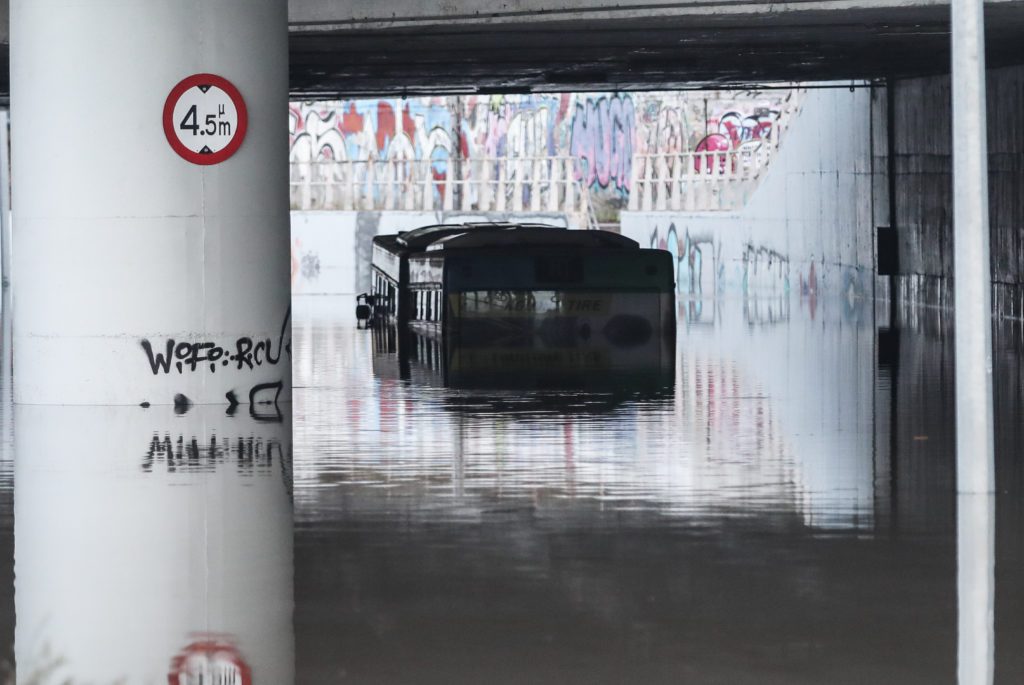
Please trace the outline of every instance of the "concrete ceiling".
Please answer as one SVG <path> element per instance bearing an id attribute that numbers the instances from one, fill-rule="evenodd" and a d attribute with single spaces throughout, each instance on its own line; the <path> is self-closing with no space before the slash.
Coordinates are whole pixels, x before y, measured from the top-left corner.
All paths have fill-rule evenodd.
<path id="1" fill-rule="evenodd" d="M 949 5 L 935 0 L 802 0 L 774 4 L 761 0 L 618 0 L 614 3 L 585 0 L 385 0 L 358 3 L 336 0 L 289 0 L 291 89 L 295 97 L 351 97 L 401 94 L 656 89 L 737 86 L 774 82 L 888 78 L 948 72 Z M 986 4 L 988 62 L 991 66 L 1024 63 L 1024 0 L 997 0 Z M 7 0 L 0 1 L 0 98 L 8 92 Z"/>
<path id="2" fill-rule="evenodd" d="M 378 12 L 332 23 L 326 15 L 332 0 L 292 0 L 291 83 L 294 94 L 353 97 L 382 94 L 454 92 L 501 92 L 687 88 L 776 82 L 887 78 L 948 72 L 949 66 L 949 5 L 935 2 L 815 0 L 785 3 L 736 0 L 673 2 L 668 1 L 600 3 L 565 0 L 518 0 L 472 14 L 472 0 L 416 2 L 417 14 L 386 13 L 389 6 L 412 2 L 365 3 L 380 8 Z M 987 3 L 987 50 L 991 66 L 1024 62 L 1024 1 Z"/>

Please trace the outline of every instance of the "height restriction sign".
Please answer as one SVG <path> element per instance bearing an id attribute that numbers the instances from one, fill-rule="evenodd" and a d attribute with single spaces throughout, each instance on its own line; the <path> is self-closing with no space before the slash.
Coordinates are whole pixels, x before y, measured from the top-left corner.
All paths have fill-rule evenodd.
<path id="1" fill-rule="evenodd" d="M 211 74 L 197 74 L 185 78 L 172 89 L 165 103 L 163 113 L 163 127 L 169 144 L 181 157 L 194 164 L 211 165 L 225 161 L 239 149 L 245 136 L 247 125 L 247 113 L 245 104 L 237 88 L 225 78 Z"/>

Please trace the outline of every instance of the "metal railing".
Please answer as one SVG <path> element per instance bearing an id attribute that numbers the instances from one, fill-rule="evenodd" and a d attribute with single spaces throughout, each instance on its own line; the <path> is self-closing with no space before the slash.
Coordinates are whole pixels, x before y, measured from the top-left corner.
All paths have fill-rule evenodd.
<path id="1" fill-rule="evenodd" d="M 447 162 L 448 174 L 437 173 L 434 160 L 342 160 L 292 161 L 290 165 L 291 205 L 293 209 L 447 211 L 455 210 L 487 212 L 556 212 L 586 216 L 589 211 L 589 198 L 576 177 L 574 157 L 521 157 L 517 158 L 481 158 Z M 451 178 L 452 171 L 457 169 L 461 177 Z"/>

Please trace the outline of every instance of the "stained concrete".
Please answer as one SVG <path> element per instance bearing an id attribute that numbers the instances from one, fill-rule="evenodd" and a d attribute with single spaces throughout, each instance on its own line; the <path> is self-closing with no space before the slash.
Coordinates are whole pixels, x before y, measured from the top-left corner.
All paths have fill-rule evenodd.
<path id="1" fill-rule="evenodd" d="M 947 300 L 954 270 L 952 153 L 955 145 L 951 128 L 951 90 L 948 76 L 895 81 L 892 89 L 894 161 L 894 200 L 896 228 L 899 236 L 902 291 L 911 297 Z M 1024 120 L 1019 112 L 1024 99 L 1024 66 L 989 70 L 988 77 L 987 117 L 988 121 L 990 242 L 992 258 L 993 301 L 996 312 L 1016 318 L 1022 317 L 1021 297 L 1024 292 Z"/>
<path id="2" fill-rule="evenodd" d="M 476 0 L 382 0 L 378 2 L 341 2 L 337 0 L 293 0 L 289 3 L 291 90 L 294 96 L 349 97 L 410 94 L 594 91 L 706 87 L 784 81 L 903 77 L 947 72 L 949 63 L 949 4 L 930 0 L 834 0 L 776 3 L 765 0 L 626 0 L 507 0 L 486 3 Z M 1024 64 L 1024 0 L 990 0 L 986 3 L 988 60 L 991 65 Z M 0 0 L 0 100 L 7 95 L 7 0 Z"/>

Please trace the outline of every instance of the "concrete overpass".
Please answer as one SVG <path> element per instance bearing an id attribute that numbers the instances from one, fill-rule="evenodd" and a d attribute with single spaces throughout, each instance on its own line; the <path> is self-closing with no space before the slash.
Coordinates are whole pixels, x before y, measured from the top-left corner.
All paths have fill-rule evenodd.
<path id="1" fill-rule="evenodd" d="M 612 3 L 589 0 L 519 0 L 485 4 L 475 0 L 398 0 L 370 3 L 342 3 L 332 0 L 290 0 L 291 89 L 296 93 L 357 95 L 408 92 L 497 92 L 679 88 L 774 81 L 864 79 L 944 73 L 949 69 L 949 2 L 930 0 L 815 0 L 778 3 L 758 0 L 628 0 Z M 1024 61 L 1024 1 L 986 2 L 988 61 L 993 66 Z"/>
<path id="2" fill-rule="evenodd" d="M 613 5 L 595 0 L 507 0 L 490 4 L 475 0 L 387 0 L 357 3 L 334 0 L 289 0 L 290 89 L 294 95 L 355 97 L 386 94 L 449 93 L 688 88 L 767 82 L 905 77 L 949 72 L 949 3 L 937 0 L 799 0 L 778 3 L 765 0 L 621 0 Z M 986 4 L 988 65 L 1024 63 L 1024 1 L 990 0 Z M 0 0 L 0 93 L 8 93 L 9 0 Z"/>

